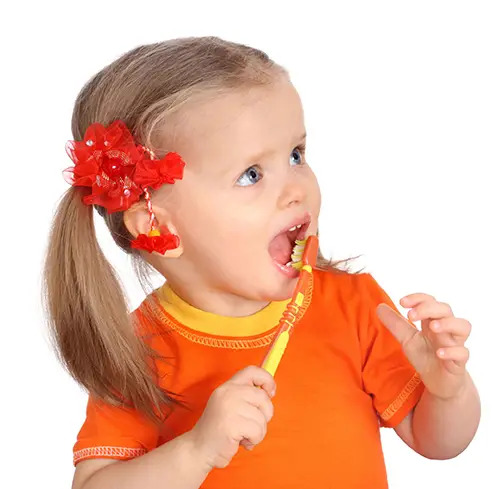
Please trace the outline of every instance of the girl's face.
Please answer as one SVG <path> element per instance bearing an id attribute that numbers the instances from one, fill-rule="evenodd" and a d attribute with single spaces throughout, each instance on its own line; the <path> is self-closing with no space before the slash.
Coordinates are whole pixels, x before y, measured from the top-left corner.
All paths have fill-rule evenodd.
<path id="1" fill-rule="evenodd" d="M 166 274 L 173 286 L 173 281 L 209 292 L 223 295 L 223 304 L 233 304 L 241 298 L 256 302 L 287 299 L 291 296 L 297 279 L 284 273 L 275 262 L 289 262 L 288 240 L 294 235 L 275 238 L 281 231 L 310 219 L 305 235 L 317 233 L 320 204 L 320 190 L 315 176 L 305 160 L 304 150 L 305 134 L 303 111 L 298 94 L 290 82 L 283 79 L 272 86 L 232 92 L 213 100 L 197 103 L 182 111 L 174 124 L 174 139 L 167 141 L 167 146 L 180 154 L 186 163 L 183 179 L 171 186 L 163 185 L 162 203 L 169 213 L 181 239 L 184 251 L 178 259 L 163 259 Z"/>

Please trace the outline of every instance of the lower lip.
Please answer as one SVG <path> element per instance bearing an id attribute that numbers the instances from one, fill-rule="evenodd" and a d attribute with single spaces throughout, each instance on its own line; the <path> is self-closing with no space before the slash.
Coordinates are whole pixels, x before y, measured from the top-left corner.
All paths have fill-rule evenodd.
<path id="1" fill-rule="evenodd" d="M 281 273 L 287 277 L 291 278 L 295 278 L 299 276 L 300 271 L 290 266 L 288 266 L 282 265 L 273 260 L 272 261 L 277 268 Z"/>

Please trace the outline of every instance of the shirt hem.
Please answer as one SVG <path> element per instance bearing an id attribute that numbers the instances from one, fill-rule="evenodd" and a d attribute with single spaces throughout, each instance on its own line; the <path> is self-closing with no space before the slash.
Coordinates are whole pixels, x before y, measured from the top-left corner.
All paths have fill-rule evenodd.
<path id="1" fill-rule="evenodd" d="M 417 371 L 394 400 L 380 415 L 381 422 L 381 426 L 393 428 L 399 424 L 420 399 L 425 387 Z"/>
<path id="2" fill-rule="evenodd" d="M 122 447 L 114 446 L 95 446 L 76 450 L 73 454 L 73 463 L 74 467 L 80 461 L 92 458 L 111 458 L 125 460 L 135 458 L 148 452 L 143 448 Z"/>

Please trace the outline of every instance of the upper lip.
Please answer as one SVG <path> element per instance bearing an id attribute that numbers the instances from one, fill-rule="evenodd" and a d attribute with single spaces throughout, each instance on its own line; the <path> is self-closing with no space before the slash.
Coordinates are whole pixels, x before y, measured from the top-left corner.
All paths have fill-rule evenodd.
<path id="1" fill-rule="evenodd" d="M 292 227 L 309 223 L 310 225 L 311 219 L 311 215 L 309 212 L 305 212 L 303 215 L 293 219 L 290 223 L 290 224 L 285 227 L 274 235 L 272 239 L 273 239 L 280 234 L 288 232 Z"/>

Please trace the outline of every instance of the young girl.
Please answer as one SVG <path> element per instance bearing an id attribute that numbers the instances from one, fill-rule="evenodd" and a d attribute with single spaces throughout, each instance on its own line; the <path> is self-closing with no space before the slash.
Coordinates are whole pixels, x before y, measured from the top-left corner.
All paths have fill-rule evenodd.
<path id="1" fill-rule="evenodd" d="M 319 255 L 314 271 L 310 306 L 305 308 L 274 378 L 260 366 L 276 333 L 276 327 L 296 285 L 298 273 L 289 263 L 294 240 L 317 234 L 320 199 L 319 185 L 305 158 L 305 131 L 302 105 L 286 71 L 259 50 L 212 37 L 179 39 L 139 47 L 120 57 L 93 77 L 78 95 L 72 119 L 73 142 L 67 148 L 75 166 L 64 172 L 70 186 L 55 216 L 45 268 L 46 290 L 53 333 L 61 358 L 72 376 L 89 390 L 87 416 L 74 445 L 74 489 L 119 488 L 363 488 L 384 489 L 387 485 L 379 428 L 391 426 L 408 445 L 428 458 L 450 458 L 463 451 L 474 435 L 479 421 L 479 399 L 465 365 L 469 353 L 463 345 L 471 330 L 468 321 L 454 317 L 450 307 L 425 294 L 413 294 L 401 300 L 403 307 L 414 307 L 413 320 L 422 320 L 422 332 L 399 314 L 395 305 L 370 274 L 349 272 Z M 167 278 L 163 286 L 149 292 L 139 307 L 130 314 L 119 282 L 96 242 L 92 206 L 101 214 L 117 244 L 132 257 L 141 282 L 150 266 Z"/>

